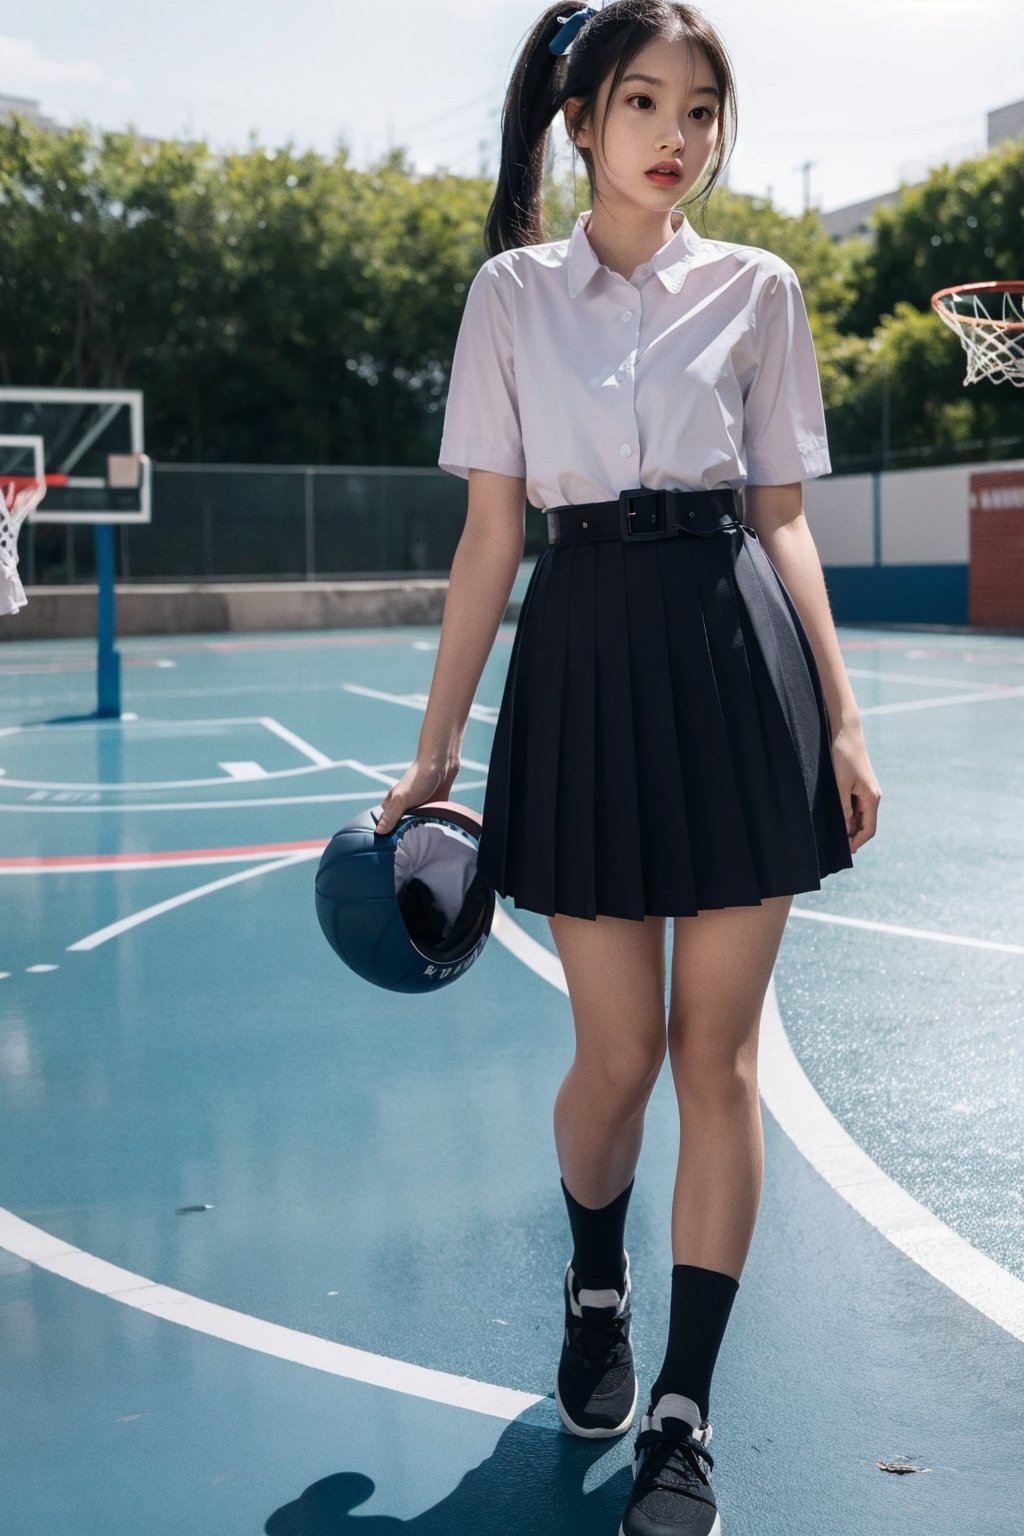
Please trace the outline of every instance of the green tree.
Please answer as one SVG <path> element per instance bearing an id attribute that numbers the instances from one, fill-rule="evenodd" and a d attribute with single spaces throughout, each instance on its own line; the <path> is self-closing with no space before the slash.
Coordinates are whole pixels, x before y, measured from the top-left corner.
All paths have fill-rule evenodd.
<path id="1" fill-rule="evenodd" d="M 468 286 L 484 258 L 483 227 L 494 186 L 484 178 L 417 174 L 402 148 L 357 171 L 342 144 L 328 156 L 251 142 L 243 152 L 217 155 L 205 143 L 151 143 L 133 132 L 51 134 L 16 118 L 0 125 L 0 377 L 6 383 L 140 388 L 147 399 L 147 439 L 155 458 L 229 462 L 431 463 L 436 459 L 451 358 Z M 831 242 L 814 213 L 791 218 L 763 199 L 716 188 L 705 212 L 687 211 L 704 237 L 770 249 L 791 263 L 800 278 L 815 339 L 836 468 L 877 464 L 887 401 L 893 463 L 1006 452 L 1020 428 L 1016 391 L 984 385 L 964 391 L 958 344 L 928 307 L 931 291 L 959 279 L 1019 275 L 1024 146 L 1013 143 L 959 167 L 943 167 L 876 216 L 874 241 Z M 550 177 L 544 190 L 548 238 L 565 238 L 590 195 L 585 175 Z"/>
<path id="2" fill-rule="evenodd" d="M 1024 274 L 1024 256 L 1021 249 L 1024 230 L 1024 141 L 1009 141 L 980 157 L 935 169 L 921 185 L 903 188 L 899 201 L 874 213 L 871 241 L 851 240 L 843 250 L 848 269 L 848 303 L 839 318 L 843 331 L 869 336 L 883 315 L 894 312 L 898 302 L 906 301 L 922 312 L 928 309 L 932 292 L 956 283 L 1019 278 Z"/>

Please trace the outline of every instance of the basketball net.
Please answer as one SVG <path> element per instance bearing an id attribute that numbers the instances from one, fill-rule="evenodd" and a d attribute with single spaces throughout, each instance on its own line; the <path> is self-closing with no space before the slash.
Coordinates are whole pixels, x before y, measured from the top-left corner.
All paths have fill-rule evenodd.
<path id="1" fill-rule="evenodd" d="M 2 494 L 0 501 L 0 616 L 17 612 L 26 605 L 27 600 L 18 572 L 18 537 L 22 523 L 29 514 L 42 500 L 46 491 L 46 481 L 21 477 L 5 477 L 0 483 Z"/>
<path id="2" fill-rule="evenodd" d="M 931 298 L 931 306 L 943 321 L 959 338 L 966 354 L 965 386 L 987 377 L 994 383 L 1008 382 L 1017 387 L 1024 387 L 1024 281 L 996 281 L 959 285 L 938 291 Z"/>

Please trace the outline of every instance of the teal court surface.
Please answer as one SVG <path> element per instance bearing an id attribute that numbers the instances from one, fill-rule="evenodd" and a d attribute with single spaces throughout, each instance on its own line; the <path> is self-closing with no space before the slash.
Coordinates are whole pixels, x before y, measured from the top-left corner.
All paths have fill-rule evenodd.
<path id="1" fill-rule="evenodd" d="M 124 721 L 88 722 L 96 687 L 88 644 L 10 642 L 0 658 L 0 1528 L 28 1536 L 613 1536 L 629 1486 L 633 1436 L 587 1443 L 560 1432 L 553 1399 L 568 1233 L 551 1130 L 552 1101 L 573 1049 L 568 999 L 545 919 L 502 903 L 485 954 L 460 982 L 427 999 L 380 993 L 349 974 L 324 943 L 313 912 L 313 872 L 323 843 L 354 812 L 377 802 L 414 754 L 438 634 L 429 629 L 140 640 L 124 643 Z M 843 629 L 840 636 L 883 792 L 881 831 L 846 870 L 795 900 L 762 1019 L 761 1068 L 767 1168 L 759 1222 L 717 1369 L 712 1402 L 714 1477 L 726 1536 L 1005 1536 L 1024 1529 L 1024 1119 L 1022 779 L 1024 639 L 949 632 Z M 667 1071 L 653 1096 L 627 1231 L 641 1394 L 660 1366 L 669 1299 L 668 1217 L 679 1127 Z M 479 687 L 454 796 L 479 807 L 513 629 L 503 626 Z"/>

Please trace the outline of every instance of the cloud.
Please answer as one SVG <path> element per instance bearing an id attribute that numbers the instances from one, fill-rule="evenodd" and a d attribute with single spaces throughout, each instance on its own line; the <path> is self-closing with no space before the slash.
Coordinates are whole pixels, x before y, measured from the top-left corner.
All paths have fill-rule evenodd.
<path id="1" fill-rule="evenodd" d="M 0 78 L 4 79 L 7 91 L 16 93 L 22 86 L 74 81 L 98 84 L 105 80 L 104 72 L 97 63 L 89 60 L 60 61 L 46 58 L 31 41 L 0 34 Z"/>

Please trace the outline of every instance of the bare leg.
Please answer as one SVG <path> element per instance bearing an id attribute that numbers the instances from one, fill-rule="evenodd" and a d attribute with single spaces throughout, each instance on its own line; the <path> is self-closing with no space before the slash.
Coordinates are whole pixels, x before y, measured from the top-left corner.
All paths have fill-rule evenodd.
<path id="1" fill-rule="evenodd" d="M 754 1231 L 763 1178 L 763 1136 L 757 1080 L 758 1033 L 761 1009 L 793 897 L 766 898 L 760 906 L 710 910 L 674 920 L 672 980 L 668 1028 L 668 1048 L 680 1115 L 680 1145 L 672 1215 L 672 1263 L 700 1266 L 739 1279 Z"/>
<path id="2" fill-rule="evenodd" d="M 562 1178 L 579 1203 L 597 1209 L 614 1200 L 632 1180 L 641 1147 L 645 1110 L 666 1053 L 665 968 L 665 919 L 653 917 L 638 921 L 602 916 L 592 921 L 557 914 L 548 920 L 567 980 L 576 1033 L 576 1056 L 557 1095 L 554 1110 L 555 1138 Z"/>

